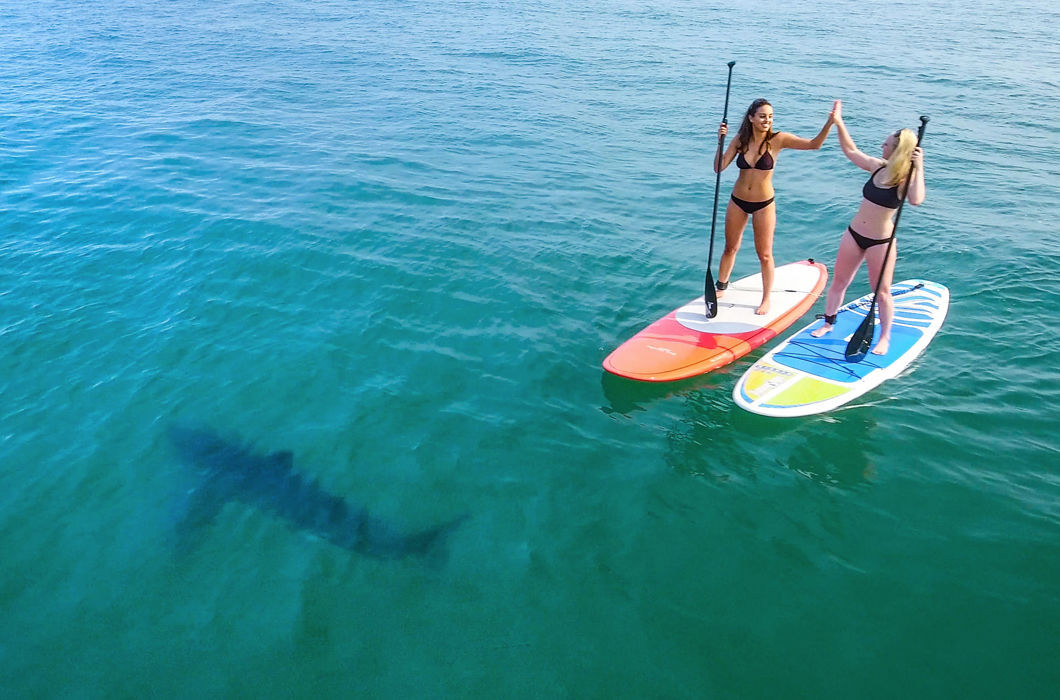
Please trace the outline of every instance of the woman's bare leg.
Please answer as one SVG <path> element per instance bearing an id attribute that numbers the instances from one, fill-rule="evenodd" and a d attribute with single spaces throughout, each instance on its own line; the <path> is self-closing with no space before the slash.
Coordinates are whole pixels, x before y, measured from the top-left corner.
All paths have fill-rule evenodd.
<path id="1" fill-rule="evenodd" d="M 743 233 L 748 220 L 748 214 L 738 207 L 735 203 L 730 200 L 726 209 L 725 224 L 725 247 L 719 263 L 718 282 L 728 283 L 734 266 L 736 255 L 740 247 Z M 722 297 L 724 292 L 718 290 L 717 298 Z"/>
<path id="2" fill-rule="evenodd" d="M 763 292 L 760 306 L 756 309 L 755 313 L 761 315 L 768 314 L 770 307 L 770 296 L 774 279 L 774 263 L 772 251 L 774 234 L 776 223 L 776 204 L 772 203 L 753 214 L 753 221 L 755 249 L 760 261 L 763 287 Z"/>
<path id="3" fill-rule="evenodd" d="M 841 238 L 833 271 L 832 281 L 826 297 L 825 315 L 835 315 L 842 304 L 847 290 L 858 270 L 864 257 L 864 253 L 848 233 L 844 231 Z M 833 325 L 826 322 L 821 327 L 810 333 L 814 337 L 821 337 L 833 329 Z"/>
<path id="4" fill-rule="evenodd" d="M 871 353 L 878 355 L 885 355 L 889 349 L 890 335 L 894 313 L 893 298 L 891 294 L 891 286 L 897 254 L 897 241 L 890 245 L 881 245 L 875 246 L 869 250 L 867 255 L 870 283 L 875 290 L 880 275 L 880 271 L 888 246 L 891 249 L 883 276 L 882 282 L 879 286 L 877 296 L 877 305 L 879 309 L 880 327 L 880 336 Z"/>

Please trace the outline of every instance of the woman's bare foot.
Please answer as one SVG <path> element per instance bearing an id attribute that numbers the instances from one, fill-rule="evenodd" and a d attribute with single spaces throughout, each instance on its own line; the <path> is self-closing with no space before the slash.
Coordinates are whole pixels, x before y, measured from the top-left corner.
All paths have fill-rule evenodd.
<path id="1" fill-rule="evenodd" d="M 764 315 L 769 313 L 770 307 L 770 299 L 764 299 L 754 313 L 757 315 Z"/>
<path id="2" fill-rule="evenodd" d="M 822 337 L 833 330 L 834 326 L 831 324 L 826 322 L 819 328 L 811 332 L 811 337 L 818 338 Z"/>
<path id="3" fill-rule="evenodd" d="M 881 338 L 871 352 L 876 355 L 884 355 L 888 353 L 889 347 L 889 338 Z"/>
<path id="4" fill-rule="evenodd" d="M 727 282 L 722 282 L 718 281 L 715 285 L 716 291 L 716 298 L 719 299 L 723 297 L 729 283 Z"/>

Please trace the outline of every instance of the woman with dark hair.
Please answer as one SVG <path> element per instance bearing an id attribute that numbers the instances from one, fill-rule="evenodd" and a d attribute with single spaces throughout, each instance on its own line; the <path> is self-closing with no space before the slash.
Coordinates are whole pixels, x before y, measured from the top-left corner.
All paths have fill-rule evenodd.
<path id="1" fill-rule="evenodd" d="M 736 136 L 723 154 L 719 148 L 714 161 L 715 172 L 721 172 L 735 159 L 740 171 L 726 210 L 725 227 L 725 248 L 721 257 L 716 285 L 720 298 L 727 287 L 748 219 L 752 220 L 755 248 L 760 261 L 763 284 L 763 297 L 756 314 L 767 314 L 770 306 L 770 295 L 774 274 L 772 248 L 776 219 L 776 211 L 772 178 L 777 156 L 782 149 L 805 150 L 816 150 L 821 148 L 833 123 L 832 113 L 817 136 L 812 139 L 804 139 L 787 132 L 773 132 L 773 107 L 766 99 L 756 99 L 746 111 Z M 719 137 L 727 134 L 727 125 L 723 123 L 719 129 Z"/>

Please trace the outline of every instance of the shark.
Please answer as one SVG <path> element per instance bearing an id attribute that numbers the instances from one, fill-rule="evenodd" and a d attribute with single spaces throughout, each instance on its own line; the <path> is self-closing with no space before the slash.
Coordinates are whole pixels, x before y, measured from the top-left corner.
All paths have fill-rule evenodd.
<path id="1" fill-rule="evenodd" d="M 378 559 L 398 559 L 411 556 L 426 557 L 440 550 L 446 539 L 468 516 L 464 515 L 437 526 L 413 533 L 405 533 L 386 521 L 371 515 L 365 507 L 356 505 L 339 496 L 329 493 L 294 470 L 292 451 L 280 451 L 262 454 L 245 444 L 225 439 L 211 430 L 174 426 L 169 429 L 169 437 L 178 459 L 188 467 L 195 479 L 195 486 L 187 491 L 177 522 L 178 549 L 187 551 L 194 533 L 209 525 L 228 502 L 239 502 L 279 517 L 298 530 L 307 532 L 347 550 Z"/>

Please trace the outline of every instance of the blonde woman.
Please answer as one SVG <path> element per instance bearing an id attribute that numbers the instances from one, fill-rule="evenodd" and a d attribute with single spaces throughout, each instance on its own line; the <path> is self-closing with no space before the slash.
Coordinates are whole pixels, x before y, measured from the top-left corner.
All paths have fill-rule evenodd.
<path id="1" fill-rule="evenodd" d="M 752 220 L 755 248 L 760 261 L 763 281 L 763 294 L 761 303 L 755 314 L 768 314 L 774 274 L 772 251 L 776 219 L 776 209 L 772 179 L 776 157 L 782 149 L 805 150 L 816 150 L 821 148 L 832 125 L 832 116 L 813 139 L 804 139 L 790 133 L 772 131 L 773 107 L 766 99 L 755 99 L 746 111 L 737 134 L 724 153 L 717 151 L 714 162 L 715 172 L 721 172 L 735 159 L 740 171 L 725 215 L 725 247 L 719 263 L 719 274 L 716 286 L 719 298 L 727 287 L 747 222 Z M 727 125 L 723 123 L 719 129 L 719 137 L 727 134 Z"/>
<path id="2" fill-rule="evenodd" d="M 889 135 L 882 145 L 882 158 L 872 157 L 858 150 L 842 121 L 841 101 L 836 100 L 832 115 L 844 155 L 857 166 L 872 173 L 863 187 L 860 207 L 841 239 L 833 272 L 832 282 L 827 294 L 823 325 L 810 334 L 819 338 L 832 330 L 846 291 L 863 261 L 867 263 L 871 287 L 878 290 L 877 297 L 880 314 L 880 336 L 872 353 L 879 355 L 886 354 L 889 348 L 890 333 L 893 316 L 893 301 L 890 292 L 897 252 L 896 245 L 887 245 L 891 240 L 894 226 L 893 217 L 904 193 L 909 204 L 919 205 L 925 200 L 925 188 L 922 149 L 916 145 L 917 137 L 910 129 L 901 129 Z M 907 194 L 902 192 L 911 167 L 913 171 Z"/>

